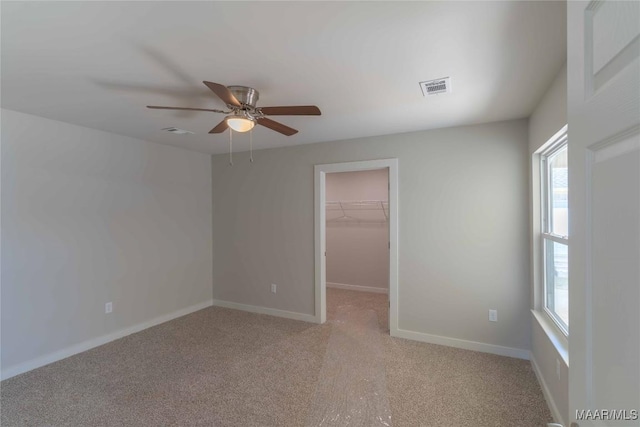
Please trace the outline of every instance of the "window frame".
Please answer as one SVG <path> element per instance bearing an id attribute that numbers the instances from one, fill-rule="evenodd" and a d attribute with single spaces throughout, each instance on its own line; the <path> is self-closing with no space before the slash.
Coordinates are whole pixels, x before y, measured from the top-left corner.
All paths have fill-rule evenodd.
<path id="1" fill-rule="evenodd" d="M 550 267 L 549 263 L 553 261 L 548 253 L 547 242 L 554 242 L 567 246 L 567 254 L 569 250 L 569 236 L 556 234 L 552 232 L 552 211 L 551 194 L 552 190 L 550 186 L 551 169 L 549 167 L 549 159 L 566 147 L 568 148 L 568 135 L 566 127 L 562 131 L 539 152 L 540 190 L 540 236 L 541 264 L 541 294 L 542 310 L 546 315 L 558 328 L 564 336 L 568 337 L 569 333 L 569 325 L 564 322 L 556 312 L 548 307 L 549 290 L 547 284 L 547 274 Z"/>

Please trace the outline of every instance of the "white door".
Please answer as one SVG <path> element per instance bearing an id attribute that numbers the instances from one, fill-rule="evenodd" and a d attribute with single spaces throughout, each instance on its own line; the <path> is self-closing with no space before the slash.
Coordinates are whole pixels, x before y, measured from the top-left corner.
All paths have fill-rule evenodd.
<path id="1" fill-rule="evenodd" d="M 569 394 L 570 418 L 574 426 L 639 426 L 640 396 L 640 63 L 640 1 L 568 1 L 568 97 L 570 248 L 569 357 L 570 369 Z"/>

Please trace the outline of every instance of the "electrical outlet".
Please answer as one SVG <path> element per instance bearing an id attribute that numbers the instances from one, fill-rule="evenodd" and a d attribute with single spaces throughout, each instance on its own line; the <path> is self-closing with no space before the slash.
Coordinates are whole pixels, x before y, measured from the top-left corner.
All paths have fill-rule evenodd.
<path id="1" fill-rule="evenodd" d="M 498 321 L 497 314 L 497 310 L 492 309 L 490 310 L 489 311 L 489 321 L 496 322 Z"/>
<path id="2" fill-rule="evenodd" d="M 105 305 L 105 313 L 107 314 L 112 313 L 113 309 L 112 302 L 107 302 Z"/>
<path id="3" fill-rule="evenodd" d="M 556 372 L 558 380 L 560 380 L 560 377 L 561 367 L 559 359 L 556 359 Z"/>
<path id="4" fill-rule="evenodd" d="M 275 284 L 271 284 L 271 292 L 275 294 L 277 291 L 277 285 Z"/>

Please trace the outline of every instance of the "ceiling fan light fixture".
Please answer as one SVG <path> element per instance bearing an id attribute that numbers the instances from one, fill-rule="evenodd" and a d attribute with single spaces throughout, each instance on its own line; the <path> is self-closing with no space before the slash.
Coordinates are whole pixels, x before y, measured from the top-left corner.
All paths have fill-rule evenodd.
<path id="1" fill-rule="evenodd" d="M 228 126 L 233 130 L 237 132 L 247 132 L 253 129 L 255 125 L 255 121 L 252 119 L 245 116 L 240 115 L 228 116 L 226 120 Z"/>
<path id="2" fill-rule="evenodd" d="M 185 107 L 146 106 L 151 109 L 200 111 L 227 114 L 208 134 L 222 134 L 228 129 L 238 132 L 249 132 L 258 124 L 286 136 L 291 136 L 297 133 L 297 130 L 269 118 L 266 116 L 285 116 L 289 115 L 298 116 L 317 116 L 321 115 L 320 109 L 314 105 L 255 107 L 259 97 L 258 91 L 252 88 L 244 86 L 226 86 L 212 82 L 206 81 L 202 82 L 226 105 L 228 111 L 213 109 Z"/>

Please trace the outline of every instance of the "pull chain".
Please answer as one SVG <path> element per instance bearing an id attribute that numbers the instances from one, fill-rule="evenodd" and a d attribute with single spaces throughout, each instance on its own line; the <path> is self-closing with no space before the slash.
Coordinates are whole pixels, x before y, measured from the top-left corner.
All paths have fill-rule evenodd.
<path id="1" fill-rule="evenodd" d="M 252 136 L 253 132 L 251 129 L 250 134 L 250 162 L 253 163 L 252 150 Z"/>
<path id="2" fill-rule="evenodd" d="M 229 165 L 232 166 L 233 166 L 232 153 L 232 138 L 233 130 L 231 129 L 229 129 Z"/>

